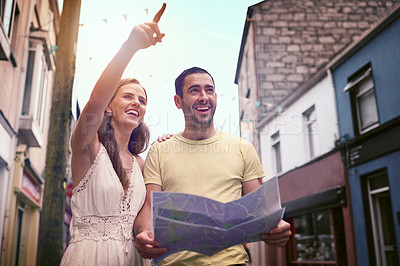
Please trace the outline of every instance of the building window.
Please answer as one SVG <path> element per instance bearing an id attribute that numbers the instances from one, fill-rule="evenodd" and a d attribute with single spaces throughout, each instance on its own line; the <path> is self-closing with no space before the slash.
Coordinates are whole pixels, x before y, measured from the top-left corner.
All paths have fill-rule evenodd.
<path id="1" fill-rule="evenodd" d="M 341 224 L 343 224 L 343 218 L 341 212 L 341 208 L 333 208 L 324 210 L 311 212 L 306 214 L 299 215 L 291 218 L 292 232 L 294 232 L 294 236 L 288 243 L 290 265 L 343 265 L 347 259 L 341 258 L 345 250 L 345 242 L 343 237 L 341 236 L 344 232 Z"/>
<path id="2" fill-rule="evenodd" d="M 344 91 L 350 91 L 350 96 L 351 98 L 353 115 L 355 130 L 356 135 L 362 134 L 378 126 L 379 124 L 378 110 L 376 101 L 374 81 L 373 80 L 372 69 L 370 65 L 367 65 L 350 78 L 348 83 L 344 89 Z"/>
<path id="3" fill-rule="evenodd" d="M 41 147 L 43 142 L 43 136 L 45 120 L 46 108 L 47 92 L 51 76 L 50 67 L 51 62 L 46 57 L 48 52 L 44 50 L 46 47 L 46 43 L 39 39 L 32 38 L 29 40 L 28 63 L 27 61 L 24 95 L 19 126 L 19 131 L 21 142 L 31 147 Z"/>
<path id="4" fill-rule="evenodd" d="M 9 38 L 11 37 L 13 22 L 14 13 L 15 9 L 15 0 L 0 0 L 0 7 L 1 19 L 2 25 L 6 34 Z"/>
<path id="5" fill-rule="evenodd" d="M 363 177 L 364 187 L 364 203 L 366 215 L 365 214 L 366 220 L 369 241 L 368 245 L 370 249 L 369 255 L 370 262 L 376 265 L 399 265 L 399 259 L 397 254 L 396 235 L 392 233 L 395 232 L 395 222 L 392 210 L 390 191 L 387 175 L 386 171 L 380 171 Z"/>
<path id="6" fill-rule="evenodd" d="M 304 127 L 303 131 L 305 135 L 305 142 L 307 147 L 307 151 L 310 159 L 314 158 L 315 157 L 316 147 L 316 132 L 317 134 L 316 128 L 317 118 L 315 110 L 315 106 L 313 106 L 303 113 L 303 127 Z"/>
<path id="7" fill-rule="evenodd" d="M 45 56 L 43 52 L 43 43 L 39 41 L 34 40 L 30 40 L 29 44 L 29 48 L 27 68 L 23 103 L 21 115 L 26 116 L 31 116 L 37 123 L 41 131 L 43 131 L 46 98 L 46 94 L 48 85 L 48 69 Z"/>
<path id="8" fill-rule="evenodd" d="M 279 131 L 278 131 L 271 136 L 272 147 L 273 155 L 273 159 L 275 163 L 276 171 L 276 175 L 282 172 L 281 152 L 280 142 L 280 138 Z"/>
<path id="9" fill-rule="evenodd" d="M 18 18 L 19 12 L 18 7 L 15 0 L 0 0 L 0 60 L 10 60 L 16 68 L 16 62 L 13 54 L 11 50 L 11 46 L 15 46 L 16 41 L 11 37 L 16 34 L 17 26 L 14 24 L 18 23 Z"/>

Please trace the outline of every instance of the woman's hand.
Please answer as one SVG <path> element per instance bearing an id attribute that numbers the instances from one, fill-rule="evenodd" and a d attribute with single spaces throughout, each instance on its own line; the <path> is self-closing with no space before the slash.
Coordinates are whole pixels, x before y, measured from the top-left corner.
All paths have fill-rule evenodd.
<path id="1" fill-rule="evenodd" d="M 144 23 L 134 27 L 127 41 L 130 48 L 137 50 L 148 48 L 149 46 L 157 44 L 158 42 L 162 42 L 162 38 L 166 35 L 160 32 L 158 25 L 158 23 L 164 13 L 166 6 L 164 2 L 161 8 L 154 17 L 152 22 Z"/>
<path id="2" fill-rule="evenodd" d="M 165 134 L 161 136 L 159 136 L 157 137 L 157 142 L 163 142 L 169 139 L 175 135 L 173 134 Z M 153 145 L 156 141 L 154 141 L 150 144 Z"/>
<path id="3" fill-rule="evenodd" d="M 171 138 L 171 137 L 175 135 L 172 134 L 165 134 L 162 136 L 158 136 L 157 141 L 160 142 L 166 141 L 166 140 Z"/>

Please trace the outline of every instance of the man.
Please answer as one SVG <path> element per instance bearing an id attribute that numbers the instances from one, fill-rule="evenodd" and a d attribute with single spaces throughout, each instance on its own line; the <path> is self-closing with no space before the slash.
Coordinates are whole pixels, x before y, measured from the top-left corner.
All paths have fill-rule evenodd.
<path id="1" fill-rule="evenodd" d="M 217 96 L 213 78 L 205 69 L 194 67 L 182 72 L 175 81 L 176 94 L 174 100 L 177 107 L 183 111 L 185 120 L 185 128 L 183 132 L 174 136 L 167 141 L 155 143 L 150 149 L 146 159 L 144 172 L 147 194 L 145 203 L 135 222 L 136 247 L 143 258 L 155 258 L 165 253 L 167 249 L 160 246 L 153 236 L 150 219 L 151 213 L 151 191 L 164 191 L 179 192 L 204 196 L 222 202 L 227 202 L 235 200 L 261 186 L 259 180 L 265 175 L 254 148 L 249 142 L 241 138 L 225 134 L 214 127 L 213 118 L 217 104 Z M 160 265 L 245 265 L 249 257 L 241 244 L 226 249 L 209 257 L 198 253 L 186 251 L 173 254 L 162 261 Z M 282 220 L 276 228 L 260 236 L 260 240 L 270 245 L 281 246 L 286 244 L 291 234 L 290 225 Z"/>

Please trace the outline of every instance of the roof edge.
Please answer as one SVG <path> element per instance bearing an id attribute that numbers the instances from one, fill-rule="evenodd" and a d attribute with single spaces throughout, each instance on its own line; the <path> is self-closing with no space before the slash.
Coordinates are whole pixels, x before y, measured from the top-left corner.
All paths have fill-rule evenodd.
<path id="1" fill-rule="evenodd" d="M 252 18 L 253 10 L 253 6 L 249 6 L 247 11 L 245 23 L 242 35 L 240 48 L 238 58 L 237 65 L 234 82 L 236 84 L 238 84 L 238 80 L 241 64 L 243 57 L 244 48 L 247 40 L 248 32 L 251 21 L 248 19 Z"/>

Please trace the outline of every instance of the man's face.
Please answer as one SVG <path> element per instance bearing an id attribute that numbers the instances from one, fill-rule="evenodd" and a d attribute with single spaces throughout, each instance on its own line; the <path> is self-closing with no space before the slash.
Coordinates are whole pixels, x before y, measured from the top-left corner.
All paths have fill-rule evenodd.
<path id="1" fill-rule="evenodd" d="M 203 127 L 207 127 L 212 125 L 214 113 L 215 113 L 217 102 L 217 96 L 215 92 L 214 84 L 212 79 L 209 74 L 203 73 L 197 73 L 195 74 L 191 74 L 185 77 L 182 90 L 183 92 L 183 96 L 181 99 L 178 95 L 176 98 L 176 104 L 178 108 L 182 108 L 185 118 L 186 124 L 194 126 Z"/>

